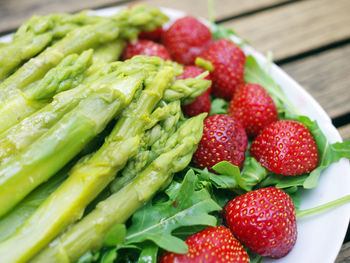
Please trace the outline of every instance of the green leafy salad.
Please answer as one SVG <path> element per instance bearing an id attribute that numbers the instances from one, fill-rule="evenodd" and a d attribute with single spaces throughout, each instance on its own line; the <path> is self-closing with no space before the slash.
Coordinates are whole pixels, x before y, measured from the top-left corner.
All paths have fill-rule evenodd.
<path id="1" fill-rule="evenodd" d="M 231 41 L 234 31 L 212 24 L 210 30 L 195 18 L 187 16 L 166 29 L 161 27 L 169 20 L 160 10 L 140 5 L 127 9 L 122 9 L 111 17 L 101 17 L 83 12 L 75 14 L 56 14 L 32 17 L 17 30 L 11 42 L 0 45 L 0 262 L 57 262 L 102 263 L 125 262 L 145 263 L 158 262 L 213 262 L 219 254 L 221 262 L 247 262 L 260 262 L 263 256 L 279 258 L 290 251 L 261 252 L 239 237 L 217 244 L 212 240 L 194 245 L 188 239 L 213 229 L 230 228 L 226 214 L 228 201 L 263 188 L 281 189 L 290 196 L 296 211 L 296 218 L 349 201 L 349 196 L 313 210 L 298 210 L 301 200 L 299 190 L 317 188 L 319 178 L 327 167 L 343 158 L 350 159 L 350 140 L 331 144 L 316 122 L 305 116 L 300 115 L 275 81 L 258 63 L 253 55 L 244 55 L 240 45 Z M 267 157 L 258 158 L 251 150 L 256 141 L 271 124 L 287 120 L 301 125 L 310 132 L 316 144 L 317 161 L 312 169 L 301 170 L 312 162 L 306 157 L 292 157 L 291 163 L 303 172 L 285 174 L 283 164 L 280 173 L 266 164 Z M 249 83 L 261 86 L 271 98 L 276 111 L 276 120 L 264 126 L 256 137 L 246 136 L 242 119 L 231 117 L 232 100 L 237 90 Z M 214 132 L 221 138 L 223 130 L 215 131 L 223 118 L 236 123 L 243 132 L 243 150 L 237 154 L 244 157 L 237 163 L 231 157 L 239 151 L 233 147 L 236 131 L 228 130 L 221 142 L 210 138 L 210 150 L 201 154 L 203 141 Z M 220 119 L 209 127 L 208 120 L 213 117 Z M 197 73 L 186 76 L 187 66 Z M 295 152 L 305 151 L 303 145 L 295 147 Z M 233 239 L 240 248 L 229 248 Z M 244 114 L 255 111 L 252 105 Z M 300 142 L 296 135 L 290 140 Z M 223 50 L 229 54 L 216 55 Z M 287 217 L 288 223 L 296 219 Z M 255 213 L 253 207 L 248 213 Z"/>

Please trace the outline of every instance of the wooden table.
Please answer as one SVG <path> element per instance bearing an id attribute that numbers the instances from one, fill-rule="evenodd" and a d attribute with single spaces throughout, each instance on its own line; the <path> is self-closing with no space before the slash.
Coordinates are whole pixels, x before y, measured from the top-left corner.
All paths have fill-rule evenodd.
<path id="1" fill-rule="evenodd" d="M 233 29 L 243 38 L 249 40 L 252 46 L 262 53 L 273 51 L 275 62 L 281 67 L 305 88 L 322 106 L 328 114 L 344 139 L 350 139 L 350 0 L 313 0 L 297 1 L 275 0 L 215 0 L 215 19 L 219 23 Z M 141 2 L 153 6 L 164 6 L 183 10 L 190 14 L 208 18 L 207 7 L 207 1 L 203 0 L 146 0 L 142 1 L 122 0 L 74 0 L 0 0 L 0 35 L 11 32 L 33 14 L 46 14 L 56 12 L 72 12 L 90 8 L 96 8 L 137 3 Z M 336 261 L 337 263 L 350 262 L 350 240 L 348 236 Z"/>

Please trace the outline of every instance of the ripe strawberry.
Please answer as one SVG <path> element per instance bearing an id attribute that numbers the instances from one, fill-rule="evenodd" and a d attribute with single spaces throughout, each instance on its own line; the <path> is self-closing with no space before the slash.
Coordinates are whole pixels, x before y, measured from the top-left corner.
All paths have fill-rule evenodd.
<path id="1" fill-rule="evenodd" d="M 172 58 L 178 62 L 187 65 L 194 64 L 195 58 L 198 56 L 208 47 L 212 40 L 212 36 L 210 31 L 207 27 L 194 17 L 186 16 L 177 20 L 163 33 L 162 40 L 163 43 L 168 50 Z"/>
<path id="2" fill-rule="evenodd" d="M 139 37 L 139 39 L 143 39 L 155 41 L 157 42 L 161 40 L 162 32 L 163 34 L 163 28 L 161 27 L 159 27 L 154 30 L 149 32 L 144 31 L 140 32 Z"/>
<path id="3" fill-rule="evenodd" d="M 206 92 L 197 97 L 192 103 L 182 106 L 182 110 L 185 115 L 189 117 L 192 117 L 205 112 L 209 113 L 210 111 L 211 103 L 209 94 L 206 90 Z"/>
<path id="4" fill-rule="evenodd" d="M 239 120 L 247 133 L 248 137 L 253 138 L 257 136 L 266 126 L 273 122 L 278 120 L 278 116 L 276 107 L 272 99 L 263 87 L 257 84 L 253 84 L 249 83 L 241 86 L 236 90 L 232 99 L 228 107 L 228 114 L 234 117 Z"/>
<path id="5" fill-rule="evenodd" d="M 146 40 L 137 40 L 139 41 L 128 43 L 128 44 L 124 50 L 122 55 L 122 59 L 125 60 L 130 58 L 136 55 L 157 56 L 165 60 L 170 60 L 170 56 L 168 52 L 163 45 L 157 43 L 152 41 Z"/>
<path id="6" fill-rule="evenodd" d="M 245 132 L 240 122 L 234 119 L 232 116 L 216 114 L 206 118 L 204 121 L 203 135 L 196 151 L 193 156 L 193 163 L 199 168 L 204 168 L 206 167 L 211 170 L 212 166 L 221 161 L 228 161 L 235 165 L 242 167 L 244 160 L 248 140 Z"/>
<path id="7" fill-rule="evenodd" d="M 187 238 L 185 242 L 188 246 L 189 251 L 185 254 L 178 254 L 167 252 L 162 255 L 159 259 L 159 263 L 176 263 L 174 262 L 189 263 L 202 262 L 209 263 L 224 262 L 245 263 L 249 263 L 249 258 L 244 248 L 234 237 L 228 228 L 221 226 L 217 227 L 209 227 Z"/>
<path id="8" fill-rule="evenodd" d="M 245 61 L 246 57 L 242 50 L 231 41 L 224 39 L 220 39 L 210 45 L 206 51 L 200 56 L 203 58 L 211 62 L 214 67 L 214 71 L 210 74 L 213 81 L 213 93 L 215 96 L 223 98 L 227 100 L 231 99 L 236 88 L 244 83 L 244 71 Z"/>
<path id="9" fill-rule="evenodd" d="M 228 202 L 224 209 L 224 215 L 226 222 L 233 234 L 241 243 L 245 245 L 254 252 L 260 255 L 275 258 L 279 258 L 285 256 L 293 247 L 296 241 L 297 235 L 296 214 L 294 205 L 290 197 L 283 191 L 274 187 L 269 187 L 252 191 L 237 197 Z"/>
<path id="10" fill-rule="evenodd" d="M 202 68 L 194 65 L 186 65 L 188 66 L 184 66 L 183 70 L 183 74 L 178 77 L 177 78 L 177 79 L 181 79 L 194 78 L 201 74 L 205 72 L 206 71 Z M 210 75 L 209 75 L 204 78 L 211 81 Z"/>
<path id="11" fill-rule="evenodd" d="M 285 175 L 298 175 L 308 173 L 317 167 L 318 163 L 318 153 L 316 143 L 311 133 L 304 125 L 299 122 L 290 120 L 282 120 L 273 123 L 266 127 L 254 140 L 251 145 L 250 152 L 259 162 L 263 166 L 267 169 L 275 173 Z"/>
<path id="12" fill-rule="evenodd" d="M 209 113 L 210 111 L 211 104 L 210 97 L 211 87 L 205 92 L 199 96 L 191 103 L 182 107 L 182 109 L 185 115 L 191 117 L 199 114 L 205 112 Z M 205 72 L 205 70 L 197 66 L 189 65 L 190 66 L 185 66 L 183 70 L 184 70 L 183 74 L 176 79 L 179 79 L 193 78 Z M 204 79 L 211 80 L 209 75 Z"/>

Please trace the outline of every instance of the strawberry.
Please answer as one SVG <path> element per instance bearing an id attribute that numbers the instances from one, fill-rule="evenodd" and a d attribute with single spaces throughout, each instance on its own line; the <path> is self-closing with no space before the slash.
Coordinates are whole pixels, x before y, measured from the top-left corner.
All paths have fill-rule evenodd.
<path id="1" fill-rule="evenodd" d="M 229 101 L 232 97 L 236 88 L 244 83 L 244 71 L 245 61 L 246 57 L 242 50 L 231 41 L 224 39 L 220 39 L 210 45 L 207 50 L 203 53 L 201 55 L 202 58 L 211 62 L 214 67 L 214 71 L 210 74 L 213 81 L 213 85 L 212 86 L 214 95 L 225 99 Z"/>
<path id="2" fill-rule="evenodd" d="M 135 42 L 130 42 L 123 51 L 122 58 L 124 60 L 128 59 L 136 55 L 157 56 L 165 60 L 170 60 L 170 56 L 168 52 L 163 45 L 157 43 L 149 40 L 138 40 Z"/>
<path id="3" fill-rule="evenodd" d="M 163 28 L 161 27 L 159 27 L 154 30 L 149 32 L 144 31 L 140 32 L 139 36 L 139 39 L 143 39 L 155 41 L 157 42 L 161 40 L 161 37 L 163 33 Z"/>
<path id="4" fill-rule="evenodd" d="M 192 103 L 185 105 L 182 106 L 182 110 L 185 115 L 189 117 L 192 117 L 205 112 L 209 113 L 210 111 L 211 104 L 210 97 L 209 93 L 206 90 L 206 92 L 197 97 Z"/>
<path id="5" fill-rule="evenodd" d="M 195 58 L 198 56 L 208 47 L 212 40 L 212 36 L 210 30 L 196 18 L 190 16 L 186 16 L 177 20 L 163 33 L 162 40 L 163 43 L 168 50 L 172 58 L 178 62 L 187 65 L 194 64 Z"/>
<path id="6" fill-rule="evenodd" d="M 290 197 L 283 191 L 274 187 L 270 187 L 248 192 L 229 201 L 224 208 L 224 216 L 226 223 L 236 238 L 244 245 L 254 252 L 260 255 L 275 258 L 279 258 L 285 256 L 293 247 L 296 241 L 297 236 L 296 213 L 294 205 Z"/>
<path id="7" fill-rule="evenodd" d="M 191 117 L 199 114 L 205 112 L 209 113 L 210 111 L 211 103 L 210 98 L 211 86 L 208 90 L 201 95 L 196 98 L 192 103 L 182 106 L 183 111 L 186 116 Z M 190 66 L 185 66 L 183 70 L 184 70 L 183 74 L 176 79 L 179 79 L 193 78 L 205 72 L 205 70 L 197 66 L 189 65 Z M 204 79 L 211 80 L 209 75 Z"/>
<path id="8" fill-rule="evenodd" d="M 290 120 L 281 120 L 268 125 L 255 139 L 251 145 L 250 151 L 253 157 L 255 157 L 263 167 L 275 173 L 285 175 L 298 175 L 308 173 L 317 167 L 318 163 L 318 153 L 316 143 L 311 133 L 304 125 L 299 122 Z"/>
<path id="9" fill-rule="evenodd" d="M 185 242 L 188 246 L 188 252 L 185 254 L 178 254 L 166 252 L 159 258 L 159 263 L 176 263 L 174 262 L 189 263 L 202 262 L 209 263 L 224 262 L 245 263 L 249 263 L 249 258 L 244 248 L 234 237 L 229 229 L 223 226 L 217 227 L 209 227 L 187 238 Z"/>
<path id="10" fill-rule="evenodd" d="M 253 84 L 249 83 L 241 86 L 236 90 L 232 99 L 229 104 L 228 109 L 228 114 L 234 117 L 239 120 L 247 133 L 248 137 L 253 138 L 257 136 L 266 126 L 273 122 L 278 120 L 278 116 L 277 109 L 274 102 L 270 96 L 263 87 L 257 84 Z"/>
<path id="11" fill-rule="evenodd" d="M 232 116 L 216 114 L 206 118 L 204 121 L 203 135 L 196 151 L 193 156 L 193 162 L 197 167 L 202 169 L 206 167 L 212 171 L 212 166 L 221 161 L 227 161 L 241 168 L 244 161 L 248 140 L 245 132 L 240 122 L 234 119 Z"/>
<path id="12" fill-rule="evenodd" d="M 181 79 L 194 78 L 201 74 L 205 72 L 206 71 L 202 68 L 194 65 L 186 65 L 188 66 L 184 66 L 183 70 L 183 74 L 178 77 L 177 78 L 177 79 Z M 204 78 L 211 81 L 210 75 L 209 75 Z"/>

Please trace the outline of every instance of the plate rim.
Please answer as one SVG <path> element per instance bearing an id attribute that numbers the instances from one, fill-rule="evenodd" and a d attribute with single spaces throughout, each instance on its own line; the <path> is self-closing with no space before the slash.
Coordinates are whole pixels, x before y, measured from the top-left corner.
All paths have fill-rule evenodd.
<path id="1" fill-rule="evenodd" d="M 317 120 L 323 132 L 328 131 L 328 133 L 325 133 L 327 137 L 331 142 L 336 141 L 343 141 L 338 131 L 332 124 L 331 119 L 323 108 L 310 93 L 306 90 L 295 80 L 287 73 L 275 63 L 271 63 L 270 74 L 269 74 L 281 87 L 285 94 L 286 92 L 286 86 L 279 83 L 280 79 L 276 79 L 276 76 L 278 76 L 293 87 L 295 87 L 301 96 L 305 98 L 307 102 L 311 103 L 311 106 L 318 114 Z M 343 230 L 338 232 L 336 242 L 332 241 L 334 247 L 332 251 L 327 251 L 327 255 L 322 255 L 322 261 L 316 261 L 327 263 L 334 262 L 340 251 L 349 224 L 350 216 L 350 204 L 346 204 L 332 209 L 334 215 L 342 214 L 342 217 L 336 216 L 332 216 L 338 218 L 337 226 Z M 324 177 L 330 177 L 331 172 L 336 167 L 344 169 L 346 175 L 341 178 L 347 178 L 348 188 L 343 189 L 336 194 L 337 198 L 344 196 L 344 192 L 350 195 L 350 164 L 349 160 L 343 159 L 338 162 L 331 165 L 323 172 L 323 176 L 321 176 L 319 186 L 322 185 L 322 181 L 325 181 Z M 266 57 L 251 46 L 247 44 L 244 44 L 243 48 L 245 52 L 250 54 L 256 59 L 260 66 L 263 66 L 267 61 Z M 300 237 L 299 227 L 304 224 L 303 221 L 298 223 L 298 237 L 296 245 L 291 252 L 286 257 L 276 260 L 264 259 L 264 262 L 288 263 L 292 262 L 295 249 L 297 248 Z M 126 6 L 116 6 L 91 10 L 91 13 L 104 16 L 108 16 L 108 14 L 112 14 L 121 9 L 126 8 Z M 164 7 L 159 7 L 163 12 L 167 14 L 174 12 L 181 16 L 187 15 L 185 11 Z M 318 221 L 322 218 L 331 218 L 331 211 L 327 211 L 319 216 L 312 216 L 311 219 L 306 219 L 306 222 L 314 221 Z M 7 42 L 11 40 L 13 33 L 0 36 L 0 42 Z M 318 187 L 314 189 L 308 190 L 307 196 L 311 195 L 315 192 L 320 195 Z M 208 25 L 209 21 L 207 19 L 197 16 L 202 21 Z M 306 201 L 306 206 L 311 204 L 304 199 L 301 206 L 301 208 Z M 335 195 L 333 194 L 331 199 L 327 201 L 333 200 Z M 325 195 L 321 200 L 326 200 Z M 230 39 L 234 41 L 238 39 Z M 323 121 L 320 124 L 319 120 Z M 334 136 L 331 138 L 328 136 Z"/>

